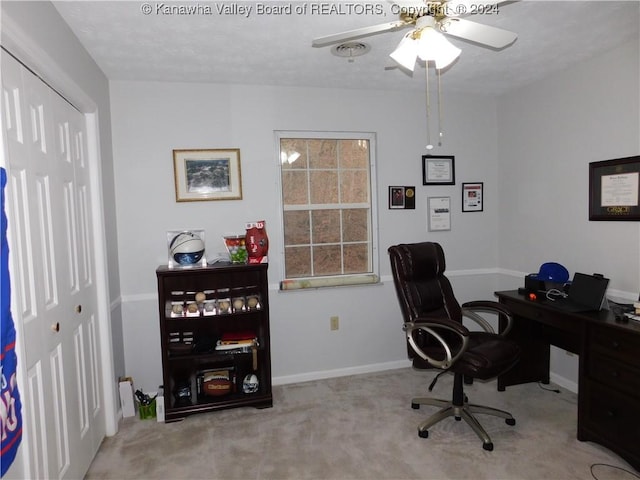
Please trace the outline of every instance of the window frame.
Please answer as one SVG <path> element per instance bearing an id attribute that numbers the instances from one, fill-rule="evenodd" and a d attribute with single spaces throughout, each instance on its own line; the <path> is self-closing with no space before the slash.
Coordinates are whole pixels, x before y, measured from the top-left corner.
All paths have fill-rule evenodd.
<path id="1" fill-rule="evenodd" d="M 275 131 L 275 156 L 278 173 L 277 177 L 279 224 L 279 257 L 282 267 L 280 274 L 280 291 L 328 287 L 374 284 L 380 282 L 379 265 L 378 222 L 376 140 L 376 134 L 372 132 L 304 131 L 292 130 Z M 284 219 L 285 214 L 283 188 L 282 164 L 280 159 L 281 143 L 282 139 L 346 140 L 364 140 L 369 142 L 369 198 L 370 220 L 369 232 L 371 272 L 303 277 L 286 278 Z M 347 209 L 349 204 L 344 204 L 340 211 Z"/>

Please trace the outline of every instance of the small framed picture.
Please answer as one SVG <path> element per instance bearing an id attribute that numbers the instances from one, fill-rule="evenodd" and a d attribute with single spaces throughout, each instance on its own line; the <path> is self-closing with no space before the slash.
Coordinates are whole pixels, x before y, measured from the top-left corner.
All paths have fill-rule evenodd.
<path id="1" fill-rule="evenodd" d="M 446 231 L 451 230 L 451 216 L 450 197 L 428 197 L 428 231 Z"/>
<path id="2" fill-rule="evenodd" d="M 173 150 L 175 184 L 176 202 L 222 200 L 235 200 L 242 199 L 240 156 L 240 149 L 193 149 L 189 150 Z"/>
<path id="3" fill-rule="evenodd" d="M 479 212 L 483 211 L 483 182 L 476 182 L 472 183 L 462 183 L 462 212 Z"/>
<path id="4" fill-rule="evenodd" d="M 415 209 L 415 186 L 389 186 L 389 209 Z"/>
<path id="5" fill-rule="evenodd" d="M 441 156 L 422 155 L 423 185 L 455 185 L 455 173 L 454 156 Z"/>

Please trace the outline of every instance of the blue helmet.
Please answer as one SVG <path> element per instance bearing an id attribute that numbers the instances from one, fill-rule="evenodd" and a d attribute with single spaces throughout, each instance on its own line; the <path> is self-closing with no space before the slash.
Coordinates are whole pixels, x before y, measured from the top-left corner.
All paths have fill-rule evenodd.
<path id="1" fill-rule="evenodd" d="M 548 262 L 541 265 L 538 273 L 534 277 L 535 279 L 543 281 L 549 281 L 559 283 L 566 283 L 569 279 L 569 273 L 567 269 L 559 263 L 552 262 Z"/>

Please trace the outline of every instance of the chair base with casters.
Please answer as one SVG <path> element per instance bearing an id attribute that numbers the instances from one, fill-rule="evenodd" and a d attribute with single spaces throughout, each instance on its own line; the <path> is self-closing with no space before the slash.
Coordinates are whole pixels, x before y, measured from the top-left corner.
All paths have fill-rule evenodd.
<path id="1" fill-rule="evenodd" d="M 453 416 L 457 421 L 464 420 L 473 430 L 483 442 L 483 448 L 488 451 L 493 451 L 493 444 L 489 436 L 473 414 L 485 414 L 504 418 L 506 423 L 511 426 L 515 425 L 516 421 L 510 413 L 499 409 L 480 405 L 469 404 L 467 396 L 463 393 L 463 375 L 459 374 L 454 374 L 454 383 L 453 396 L 452 400 L 445 400 L 428 397 L 418 397 L 411 400 L 411 407 L 414 409 L 419 409 L 421 405 L 441 407 L 439 411 L 432 415 L 418 426 L 418 435 L 422 438 L 428 438 L 429 434 L 428 429 L 437 423 L 445 419 Z"/>

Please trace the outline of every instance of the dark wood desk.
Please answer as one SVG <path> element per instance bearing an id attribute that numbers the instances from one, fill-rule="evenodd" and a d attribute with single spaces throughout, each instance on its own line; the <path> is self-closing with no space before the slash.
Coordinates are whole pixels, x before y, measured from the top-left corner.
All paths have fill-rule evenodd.
<path id="1" fill-rule="evenodd" d="M 607 447 L 618 454 L 633 466 L 636 470 L 640 470 L 640 323 L 633 321 L 626 323 L 616 322 L 613 314 L 609 311 L 570 313 L 559 310 L 550 301 L 532 301 L 515 291 L 496 292 L 499 302 L 508 307 L 515 317 L 514 325 L 508 337 L 519 343 L 523 351 L 523 355 L 518 365 L 498 379 L 498 389 L 503 390 L 508 386 L 531 382 L 549 383 L 549 362 L 550 344 L 579 355 L 578 404 L 578 417 L 577 438 L 581 441 L 592 441 Z M 504 329 L 505 321 L 500 320 L 500 329 Z"/>

